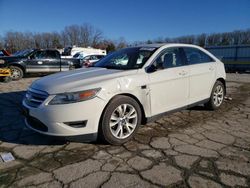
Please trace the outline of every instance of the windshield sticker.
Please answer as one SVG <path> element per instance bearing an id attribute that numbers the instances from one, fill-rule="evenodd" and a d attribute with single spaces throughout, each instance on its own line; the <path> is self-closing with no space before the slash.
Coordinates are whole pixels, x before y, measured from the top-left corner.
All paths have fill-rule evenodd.
<path id="1" fill-rule="evenodd" d="M 142 50 L 149 51 L 153 51 L 157 48 L 151 48 L 153 47 L 149 48 L 151 47 L 143 47 L 139 49 Z"/>

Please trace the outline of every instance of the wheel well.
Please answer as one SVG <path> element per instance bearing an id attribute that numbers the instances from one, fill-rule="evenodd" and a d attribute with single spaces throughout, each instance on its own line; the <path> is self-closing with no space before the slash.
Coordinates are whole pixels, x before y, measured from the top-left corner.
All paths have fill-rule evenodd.
<path id="1" fill-rule="evenodd" d="M 131 94 L 127 93 L 122 93 L 124 94 L 118 94 L 121 95 L 127 96 L 131 98 L 132 98 L 139 104 L 141 112 L 142 117 L 141 122 L 141 124 L 144 124 L 142 125 L 146 124 L 147 121 L 143 105 L 141 103 L 137 97 Z"/>
<path id="2" fill-rule="evenodd" d="M 219 81 L 223 83 L 225 91 L 225 95 L 226 93 L 226 83 L 225 79 L 221 78 L 218 78 L 217 81 Z"/>
<path id="3" fill-rule="evenodd" d="M 10 64 L 9 67 L 11 66 L 20 67 L 18 68 L 22 69 L 22 70 L 25 75 L 25 70 L 23 66 L 18 64 Z"/>
<path id="4" fill-rule="evenodd" d="M 133 99 L 139 104 L 141 112 L 142 117 L 141 122 L 141 124 L 144 124 L 142 125 L 146 124 L 147 121 L 144 109 L 141 103 L 136 96 L 133 95 L 128 93 L 121 93 L 123 94 L 118 94 L 112 97 L 106 105 L 104 109 L 103 110 L 102 114 L 101 115 L 100 122 L 99 122 L 100 124 L 102 117 L 103 119 L 103 114 L 105 110 L 109 104 L 111 100 L 118 96 L 125 96 L 129 97 Z"/>

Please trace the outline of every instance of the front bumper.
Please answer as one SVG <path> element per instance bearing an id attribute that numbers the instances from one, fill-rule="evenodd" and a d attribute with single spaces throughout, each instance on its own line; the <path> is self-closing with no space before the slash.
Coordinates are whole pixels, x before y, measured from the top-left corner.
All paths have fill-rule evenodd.
<path id="1" fill-rule="evenodd" d="M 103 110 L 105 106 L 105 101 L 97 97 L 93 98 L 93 99 L 76 103 L 57 105 L 47 105 L 48 101 L 46 99 L 39 107 L 30 107 L 23 99 L 23 105 L 26 111 L 25 116 L 25 120 L 26 126 L 33 130 L 42 134 L 53 136 L 66 137 L 72 137 L 82 135 L 92 135 L 92 134 L 96 135 L 98 131 L 98 127 L 100 118 Z M 85 125 L 77 128 L 71 126 L 70 122 L 85 122 Z"/>

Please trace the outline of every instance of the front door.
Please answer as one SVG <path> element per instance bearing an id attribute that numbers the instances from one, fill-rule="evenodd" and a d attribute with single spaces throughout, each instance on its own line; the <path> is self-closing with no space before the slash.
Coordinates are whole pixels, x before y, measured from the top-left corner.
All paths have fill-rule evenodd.
<path id="1" fill-rule="evenodd" d="M 158 56 L 152 66 L 156 66 L 156 71 L 152 73 L 149 73 L 149 78 L 150 82 L 149 86 L 150 90 L 151 108 L 151 116 L 156 115 L 168 111 L 174 110 L 187 105 L 188 104 L 189 84 L 189 67 L 185 63 L 183 59 L 182 52 L 180 48 L 167 48 Z"/>
<path id="2" fill-rule="evenodd" d="M 38 50 L 30 56 L 28 60 L 26 62 L 26 69 L 28 73 L 32 73 L 32 72 L 36 73 L 41 72 L 41 73 L 52 72 L 56 72 L 60 71 L 60 61 L 61 61 L 59 52 L 58 52 L 54 50 Z"/>
<path id="3" fill-rule="evenodd" d="M 30 56 L 29 57 L 26 61 L 25 59 L 26 68 L 26 72 L 30 73 L 35 72 L 43 72 L 44 69 L 45 59 L 41 57 L 45 56 L 44 55 L 43 51 L 42 50 L 38 50 L 36 51 Z"/>

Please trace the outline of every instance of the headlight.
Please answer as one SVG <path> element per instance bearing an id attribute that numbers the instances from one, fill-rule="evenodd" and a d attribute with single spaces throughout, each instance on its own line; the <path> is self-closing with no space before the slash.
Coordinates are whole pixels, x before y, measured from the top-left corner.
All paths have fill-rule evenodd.
<path id="1" fill-rule="evenodd" d="M 4 60 L 0 59 L 0 64 L 4 64 L 6 62 Z"/>
<path id="2" fill-rule="evenodd" d="M 97 93 L 101 90 L 101 88 L 98 88 L 94 89 L 82 91 L 72 93 L 68 93 L 60 94 L 56 95 L 49 103 L 49 105 L 62 104 L 74 103 L 83 101 L 91 99 L 95 97 L 96 97 Z"/>

